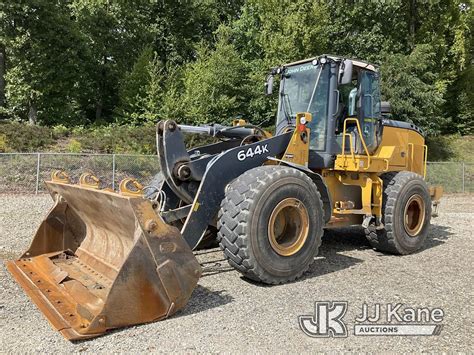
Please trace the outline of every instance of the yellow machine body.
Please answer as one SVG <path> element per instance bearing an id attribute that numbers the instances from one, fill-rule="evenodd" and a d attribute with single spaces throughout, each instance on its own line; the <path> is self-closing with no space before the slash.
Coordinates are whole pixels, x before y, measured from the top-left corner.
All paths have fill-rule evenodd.
<path id="1" fill-rule="evenodd" d="M 427 156 L 427 147 L 421 134 L 413 130 L 388 126 L 384 126 L 381 141 L 376 150 L 371 155 L 365 144 L 363 136 L 359 134 L 359 138 L 364 149 L 364 154 L 356 154 L 353 147 L 352 138 L 346 131 L 347 124 L 353 122 L 358 127 L 357 132 L 361 131 L 358 120 L 354 118 L 345 118 L 343 135 L 349 139 L 349 150 L 344 143 L 342 149 L 335 159 L 334 168 L 316 171 L 321 174 L 328 188 L 332 203 L 332 215 L 326 227 L 331 228 L 360 225 L 365 217 L 370 216 L 381 217 L 382 211 L 383 182 L 379 175 L 387 172 L 410 171 L 426 178 Z M 311 113 L 298 113 L 296 117 L 296 128 L 287 150 L 282 158 L 283 161 L 304 166 L 308 166 L 309 139 L 311 131 L 304 125 L 312 120 Z M 442 187 L 433 185 L 430 189 L 435 216 L 438 204 L 443 192 Z M 306 138 L 301 138 L 302 130 Z"/>

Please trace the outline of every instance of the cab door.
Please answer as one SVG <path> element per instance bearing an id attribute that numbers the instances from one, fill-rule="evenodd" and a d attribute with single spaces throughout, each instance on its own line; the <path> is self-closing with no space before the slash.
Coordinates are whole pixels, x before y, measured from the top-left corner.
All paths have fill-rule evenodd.
<path id="1" fill-rule="evenodd" d="M 358 110 L 358 117 L 364 140 L 370 154 L 374 152 L 380 143 L 382 124 L 381 126 L 381 104 L 380 85 L 379 74 L 373 71 L 361 70 L 359 74 L 360 92 Z"/>

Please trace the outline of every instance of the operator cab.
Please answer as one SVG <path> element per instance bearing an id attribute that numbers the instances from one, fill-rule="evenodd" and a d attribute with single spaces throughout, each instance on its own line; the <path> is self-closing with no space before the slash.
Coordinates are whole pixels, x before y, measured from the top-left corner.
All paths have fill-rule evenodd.
<path id="1" fill-rule="evenodd" d="M 382 127 L 380 101 L 380 87 L 378 70 L 374 65 L 356 60 L 351 60 L 328 55 L 317 57 L 289 64 L 273 69 L 267 81 L 267 94 L 271 94 L 274 75 L 279 75 L 280 79 L 279 98 L 276 127 L 276 135 L 295 125 L 296 114 L 300 112 L 308 112 L 312 114 L 312 121 L 308 124 L 311 129 L 309 167 L 313 169 L 320 169 L 333 167 L 336 155 L 341 153 L 342 146 L 344 121 L 348 118 L 355 118 L 359 123 L 365 143 L 370 154 L 375 151 L 380 141 Z M 355 120 L 348 120 L 346 126 L 346 133 L 352 136 L 352 148 L 356 154 L 366 154 L 362 144 Z M 350 152 L 349 139 L 346 135 L 346 150 Z"/>

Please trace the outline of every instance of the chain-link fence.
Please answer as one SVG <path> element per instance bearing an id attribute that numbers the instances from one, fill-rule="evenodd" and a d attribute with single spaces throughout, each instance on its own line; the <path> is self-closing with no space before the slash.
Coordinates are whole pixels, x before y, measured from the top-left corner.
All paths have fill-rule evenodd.
<path id="1" fill-rule="evenodd" d="M 454 162 L 427 162 L 427 182 L 431 185 L 442 185 L 445 192 L 454 193 L 460 192 L 473 193 L 474 191 L 474 163 Z"/>
<path id="2" fill-rule="evenodd" d="M 159 170 L 158 157 L 151 155 L 130 155 L 108 154 L 85 154 L 53 153 L 1 153 L 0 158 L 0 193 L 41 193 L 47 191 L 43 181 L 51 179 L 51 173 L 56 170 L 65 170 L 73 182 L 77 182 L 81 174 L 89 171 L 99 178 L 104 186 L 116 189 L 120 181 L 127 177 L 135 178 L 144 185 L 148 184 Z"/>
<path id="3" fill-rule="evenodd" d="M 135 178 L 146 186 L 159 170 L 158 157 L 154 155 L 91 154 L 48 153 L 0 153 L 0 193 L 40 193 L 45 192 L 45 186 L 43 182 L 50 179 L 51 172 L 55 170 L 63 170 L 67 172 L 73 181 L 77 182 L 80 175 L 84 172 L 91 172 L 95 175 L 107 186 L 116 189 L 120 181 L 127 177 Z M 474 192 L 474 163 L 452 162 L 428 162 L 427 169 L 427 182 L 431 185 L 441 185 L 446 192 L 454 193 L 459 192 Z"/>

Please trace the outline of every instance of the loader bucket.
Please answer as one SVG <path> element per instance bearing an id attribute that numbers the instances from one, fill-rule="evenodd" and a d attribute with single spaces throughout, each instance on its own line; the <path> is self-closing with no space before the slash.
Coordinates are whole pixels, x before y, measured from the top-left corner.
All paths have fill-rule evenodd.
<path id="1" fill-rule="evenodd" d="M 155 212 L 150 201 L 136 194 L 120 194 L 87 186 L 72 185 L 64 181 L 50 181 L 46 183 L 55 204 L 38 229 L 30 247 L 17 261 L 8 261 L 6 267 L 54 327 L 70 340 L 95 337 L 113 328 L 154 321 L 168 317 L 185 306 L 201 274 L 200 265 L 177 229 L 167 224 Z"/>

